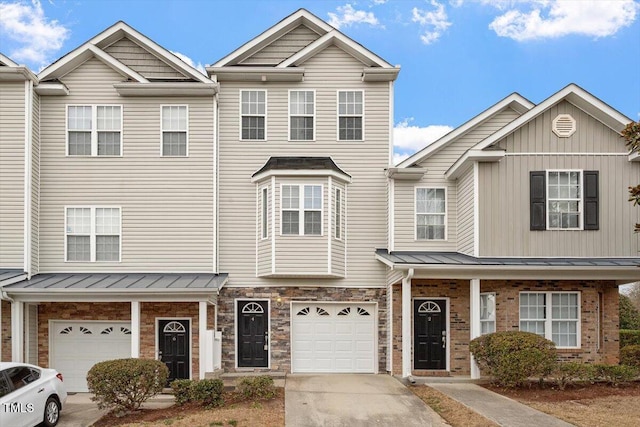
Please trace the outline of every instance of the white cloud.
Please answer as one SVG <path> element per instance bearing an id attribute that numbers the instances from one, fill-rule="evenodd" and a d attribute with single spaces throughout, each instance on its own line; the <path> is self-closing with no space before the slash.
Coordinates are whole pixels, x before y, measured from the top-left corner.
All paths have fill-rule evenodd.
<path id="1" fill-rule="evenodd" d="M 393 165 L 397 165 L 404 160 L 409 157 L 409 154 L 394 153 L 393 158 Z"/>
<path id="2" fill-rule="evenodd" d="M 371 26 L 385 28 L 380 23 L 373 12 L 367 12 L 363 10 L 355 10 L 351 4 L 345 4 L 347 5 L 337 7 L 337 13 L 328 12 L 330 18 L 328 22 L 329 24 L 337 29 L 357 24 L 367 24 Z"/>
<path id="3" fill-rule="evenodd" d="M 511 38 L 517 41 L 522 41 L 546 38 L 555 38 L 573 34 L 597 37 L 604 37 L 613 35 L 620 29 L 633 23 L 637 16 L 640 9 L 640 4 L 633 0 L 604 1 L 590 0 L 577 1 L 559 0 L 533 0 L 524 2 L 501 2 L 495 3 L 487 2 L 506 12 L 494 19 L 489 26 L 498 36 Z M 523 10 L 526 6 L 530 10 Z"/>
<path id="4" fill-rule="evenodd" d="M 433 9 L 428 11 L 420 9 L 414 7 L 412 10 L 412 21 L 418 24 L 424 28 L 424 31 L 420 38 L 424 44 L 430 44 L 438 40 L 444 32 L 451 24 L 448 20 L 447 14 L 443 4 L 439 3 L 435 0 L 431 0 L 430 3 Z"/>
<path id="5" fill-rule="evenodd" d="M 191 58 L 179 52 L 173 51 L 169 51 L 173 54 L 189 65 L 195 68 L 200 72 L 206 76 L 207 74 L 206 70 L 203 64 L 199 62 L 196 65 L 194 62 Z"/>
<path id="6" fill-rule="evenodd" d="M 387 3 L 388 0 L 373 0 L 373 3 L 376 5 L 381 5 Z"/>
<path id="7" fill-rule="evenodd" d="M 406 154 L 410 155 L 430 144 L 449 132 L 454 128 L 446 125 L 431 125 L 423 127 L 409 125 L 414 118 L 408 118 L 395 125 L 394 130 L 394 142 L 395 152 L 399 154 Z"/>
<path id="8" fill-rule="evenodd" d="M 0 32 L 9 39 L 17 42 L 20 46 L 7 53 L 17 62 L 26 62 L 38 67 L 47 62 L 51 54 L 61 49 L 65 40 L 68 38 L 70 31 L 57 21 L 48 19 L 45 15 L 39 0 L 32 0 L 30 4 L 24 1 L 0 3 Z"/>

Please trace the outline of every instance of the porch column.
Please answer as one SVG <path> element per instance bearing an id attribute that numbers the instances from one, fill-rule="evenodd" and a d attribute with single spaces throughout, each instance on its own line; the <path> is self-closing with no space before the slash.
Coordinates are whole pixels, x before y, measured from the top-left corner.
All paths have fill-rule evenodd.
<path id="1" fill-rule="evenodd" d="M 208 357 L 212 357 L 209 351 L 209 345 L 207 338 L 207 301 L 200 301 L 199 304 L 199 364 L 199 378 L 204 380 L 206 369 L 206 362 Z"/>
<path id="2" fill-rule="evenodd" d="M 411 344 L 412 340 L 411 327 L 412 312 L 411 303 L 411 283 L 414 273 L 414 269 L 409 269 L 406 276 L 402 281 L 402 377 L 405 378 L 411 376 Z"/>
<path id="3" fill-rule="evenodd" d="M 470 279 L 470 340 L 479 337 L 481 335 L 480 314 L 480 279 Z M 480 372 L 477 364 L 472 354 L 470 356 L 470 363 L 471 379 L 480 379 Z"/>
<path id="4" fill-rule="evenodd" d="M 131 358 L 140 358 L 140 301 L 131 301 Z"/>
<path id="5" fill-rule="evenodd" d="M 14 301 L 11 304 L 11 326 L 12 362 L 24 362 L 24 348 L 23 344 L 24 334 L 24 302 Z"/>

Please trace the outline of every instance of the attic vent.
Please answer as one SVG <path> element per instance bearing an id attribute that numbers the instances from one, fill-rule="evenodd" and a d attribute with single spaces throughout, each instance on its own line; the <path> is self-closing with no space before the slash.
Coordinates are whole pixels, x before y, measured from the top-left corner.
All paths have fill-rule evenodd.
<path id="1" fill-rule="evenodd" d="M 571 115 L 567 114 L 560 114 L 553 120 L 552 125 L 552 129 L 555 134 L 559 137 L 564 138 L 570 137 L 576 130 L 576 121 Z"/>

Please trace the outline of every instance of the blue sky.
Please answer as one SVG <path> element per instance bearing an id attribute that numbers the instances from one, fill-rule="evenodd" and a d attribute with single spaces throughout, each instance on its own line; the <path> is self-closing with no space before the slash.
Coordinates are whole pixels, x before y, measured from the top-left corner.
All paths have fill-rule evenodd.
<path id="1" fill-rule="evenodd" d="M 387 60 L 402 67 L 395 89 L 396 156 L 399 160 L 468 120 L 512 92 L 517 92 L 536 104 L 570 83 L 576 83 L 632 119 L 640 120 L 640 0 L 417 0 L 302 1 L 112 0 L 0 0 L 0 52 L 37 71 L 119 20 L 123 20 L 161 45 L 200 66 L 214 62 L 299 8 L 304 7 Z"/>

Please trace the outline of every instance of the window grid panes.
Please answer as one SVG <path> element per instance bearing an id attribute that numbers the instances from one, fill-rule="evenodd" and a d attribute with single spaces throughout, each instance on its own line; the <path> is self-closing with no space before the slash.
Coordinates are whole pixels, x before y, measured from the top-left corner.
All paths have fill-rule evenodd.
<path id="1" fill-rule="evenodd" d="M 304 230 L 305 235 L 321 235 L 322 199 L 322 187 L 319 185 L 304 185 L 304 219 L 305 223 Z"/>
<path id="2" fill-rule="evenodd" d="M 481 333 L 482 335 L 495 332 L 496 308 L 495 301 L 496 297 L 495 293 L 481 293 L 480 296 L 480 319 Z"/>
<path id="3" fill-rule="evenodd" d="M 268 237 L 268 188 L 263 188 L 261 194 L 262 194 L 261 201 L 261 236 L 263 239 Z"/>
<path id="4" fill-rule="evenodd" d="M 445 240 L 446 201 L 445 188 L 416 188 L 416 238 L 419 240 Z"/>
<path id="5" fill-rule="evenodd" d="M 281 234 L 286 235 L 322 235 L 322 185 L 282 185 L 281 204 L 282 216 L 281 221 L 282 227 Z M 302 229 L 300 226 L 300 219 L 302 219 Z"/>
<path id="6" fill-rule="evenodd" d="M 99 261 L 120 261 L 120 235 L 121 231 L 120 220 L 120 208 L 107 208 L 75 207 L 66 209 L 66 239 L 67 261 L 82 261 L 86 262 Z"/>
<path id="7" fill-rule="evenodd" d="M 363 93 L 360 91 L 342 91 L 338 93 L 338 134 L 339 140 L 363 140 L 363 135 L 362 127 L 363 123 Z"/>
<path id="8" fill-rule="evenodd" d="M 581 178 L 581 171 L 549 171 L 547 185 L 548 203 L 549 229 L 576 229 L 581 227 L 581 207 L 582 203 Z"/>
<path id="9" fill-rule="evenodd" d="M 536 333 L 554 342 L 557 347 L 576 347 L 580 344 L 578 338 L 579 320 L 579 293 L 573 292 L 550 292 L 546 293 L 520 293 L 520 330 Z"/>
<path id="10" fill-rule="evenodd" d="M 299 185 L 282 185 L 282 235 L 299 234 Z"/>
<path id="11" fill-rule="evenodd" d="M 162 132 L 162 156 L 187 156 L 187 139 L 188 117 L 187 106 L 162 106 L 162 116 L 161 120 Z"/>
<path id="12" fill-rule="evenodd" d="M 122 106 L 96 105 L 98 106 L 67 106 L 68 156 L 121 156 L 122 124 Z"/>
<path id="13" fill-rule="evenodd" d="M 262 140 L 266 139 L 266 91 L 257 90 L 255 91 L 241 91 L 241 139 L 246 140 Z"/>
<path id="14" fill-rule="evenodd" d="M 341 193 L 341 189 L 336 189 L 335 192 L 335 232 L 334 237 L 337 239 L 341 239 L 341 225 L 342 214 L 341 210 L 342 206 Z"/>
<path id="15" fill-rule="evenodd" d="M 313 91 L 290 91 L 289 98 L 290 130 L 290 140 L 296 141 L 299 140 L 314 140 L 314 126 L 315 104 Z"/>

